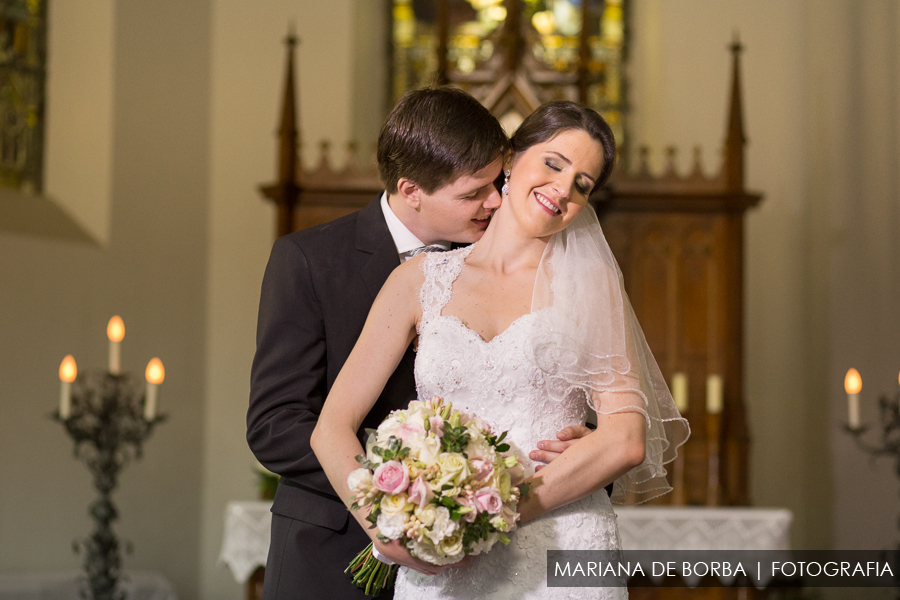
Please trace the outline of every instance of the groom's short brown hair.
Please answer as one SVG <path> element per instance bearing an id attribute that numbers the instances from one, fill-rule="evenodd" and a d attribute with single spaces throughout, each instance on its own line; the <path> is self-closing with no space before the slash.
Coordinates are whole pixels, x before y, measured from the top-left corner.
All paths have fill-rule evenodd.
<path id="1" fill-rule="evenodd" d="M 405 93 L 399 100 L 385 122 L 378 139 L 377 157 L 381 181 L 389 195 L 397 193 L 397 182 L 402 176 L 414 182 L 429 194 L 465 175 L 474 174 L 489 165 L 504 154 L 508 147 L 508 139 L 497 119 L 471 95 L 457 88 L 445 87 L 415 89 Z"/>

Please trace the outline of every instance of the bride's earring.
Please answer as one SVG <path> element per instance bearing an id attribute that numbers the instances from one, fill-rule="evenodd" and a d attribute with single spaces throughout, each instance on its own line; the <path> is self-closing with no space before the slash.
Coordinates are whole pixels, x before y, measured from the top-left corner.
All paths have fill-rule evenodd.
<path id="1" fill-rule="evenodd" d="M 508 168 L 504 173 L 504 183 L 502 187 L 502 195 L 508 195 L 509 189 L 509 185 L 510 171 Z"/>

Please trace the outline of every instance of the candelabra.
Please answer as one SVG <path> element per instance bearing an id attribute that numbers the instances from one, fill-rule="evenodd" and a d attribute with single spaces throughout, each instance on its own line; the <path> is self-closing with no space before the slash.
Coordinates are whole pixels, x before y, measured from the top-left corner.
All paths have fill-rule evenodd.
<path id="1" fill-rule="evenodd" d="M 868 454 L 874 457 L 883 456 L 892 456 L 895 460 L 895 473 L 900 480 L 900 391 L 893 399 L 886 395 L 880 396 L 878 400 L 881 442 L 871 443 L 865 440 L 864 436 L 870 427 L 863 425 L 853 425 L 854 421 L 858 422 L 858 408 L 853 408 L 854 402 L 852 397 L 859 393 L 859 386 L 854 390 L 848 388 L 848 392 L 851 396 L 851 423 L 844 426 L 845 431 L 853 436 L 857 445 Z M 900 588 L 900 570 L 894 576 Z M 900 589 L 897 590 L 896 597 L 900 600 Z M 900 542 L 896 549 L 900 553 Z M 900 529 L 900 519 L 898 519 L 898 529 Z"/>
<path id="2" fill-rule="evenodd" d="M 75 552 L 85 551 L 84 566 L 87 575 L 90 595 L 83 591 L 81 596 L 101 600 L 124 600 L 125 595 L 117 586 L 120 576 L 121 558 L 119 541 L 112 530 L 112 523 L 119 516 L 111 497 L 121 469 L 133 459 L 141 457 L 143 444 L 153 430 L 165 417 L 147 413 L 143 382 L 127 374 L 114 374 L 107 372 L 95 371 L 76 376 L 70 389 L 64 389 L 69 398 L 62 408 L 54 413 L 53 418 L 62 423 L 75 444 L 74 451 L 75 457 L 84 461 L 92 474 L 99 497 L 90 507 L 89 512 L 95 524 L 93 534 L 84 540 L 75 542 Z"/>

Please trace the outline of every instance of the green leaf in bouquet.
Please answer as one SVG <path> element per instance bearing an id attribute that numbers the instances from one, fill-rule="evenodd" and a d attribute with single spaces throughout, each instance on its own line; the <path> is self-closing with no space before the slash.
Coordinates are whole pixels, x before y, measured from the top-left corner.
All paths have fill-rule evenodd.
<path id="1" fill-rule="evenodd" d="M 460 509 L 452 509 L 450 512 L 450 519 L 455 521 L 459 521 L 462 515 L 462 513 L 458 510 Z"/>
<path id="2" fill-rule="evenodd" d="M 466 428 L 462 426 L 455 427 L 451 425 L 445 427 L 444 434 L 441 439 L 442 450 L 446 452 L 457 453 L 462 453 L 468 445 L 471 438 Z"/>
<path id="3" fill-rule="evenodd" d="M 496 445 L 496 450 L 500 452 L 505 452 L 509 450 L 510 449 L 510 445 L 505 443 L 497 446 Z"/>
<path id="4" fill-rule="evenodd" d="M 455 501 L 451 498 L 447 496 L 443 496 L 440 501 L 440 504 L 450 509 L 455 508 L 457 505 Z"/>
<path id="5" fill-rule="evenodd" d="M 359 504 L 355 501 L 351 504 L 350 509 L 352 511 L 360 510 L 358 509 L 360 508 Z"/>
<path id="6" fill-rule="evenodd" d="M 517 486 L 520 493 L 520 497 L 524 497 L 530 492 L 531 484 L 530 482 L 522 482 Z"/>
<path id="7" fill-rule="evenodd" d="M 467 545 L 478 541 L 487 539 L 489 534 L 493 531 L 493 527 L 489 523 L 491 514 L 484 512 L 478 515 L 473 522 L 466 527 L 462 542 Z"/>

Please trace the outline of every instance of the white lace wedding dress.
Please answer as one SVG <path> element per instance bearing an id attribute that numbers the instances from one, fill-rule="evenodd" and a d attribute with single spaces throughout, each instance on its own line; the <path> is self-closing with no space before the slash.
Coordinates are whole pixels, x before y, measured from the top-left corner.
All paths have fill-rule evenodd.
<path id="1" fill-rule="evenodd" d="M 440 314 L 452 294 L 452 286 L 473 246 L 453 251 L 427 255 L 423 261 L 425 280 L 420 293 L 423 314 L 419 327 L 418 352 L 415 365 L 418 398 L 425 399 L 438 395 L 462 410 L 474 413 L 502 431 L 508 431 L 507 440 L 530 476 L 534 466 L 527 453 L 541 440 L 554 439 L 557 432 L 565 426 L 584 423 L 587 407 L 583 398 L 572 397 L 571 402 L 560 404 L 546 399 L 543 374 L 528 356 L 527 348 L 542 331 L 543 311 L 524 315 L 490 341 L 485 341 L 456 317 Z M 508 548 L 498 543 L 489 553 L 475 557 L 467 567 L 447 570 L 439 576 L 425 576 L 402 567 L 395 583 L 395 600 L 459 599 L 625 599 L 627 595 L 625 588 L 550 588 L 546 586 L 547 550 L 598 550 L 620 548 L 615 515 L 605 489 L 594 494 L 545 515 L 522 526 L 513 533 Z"/>

